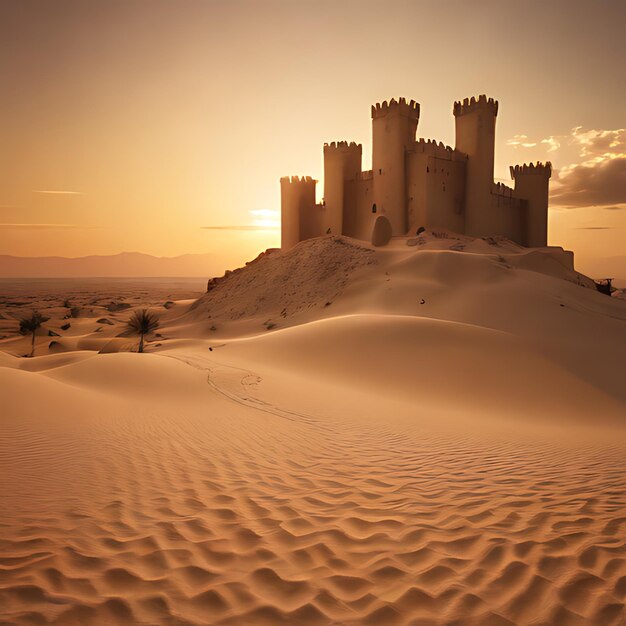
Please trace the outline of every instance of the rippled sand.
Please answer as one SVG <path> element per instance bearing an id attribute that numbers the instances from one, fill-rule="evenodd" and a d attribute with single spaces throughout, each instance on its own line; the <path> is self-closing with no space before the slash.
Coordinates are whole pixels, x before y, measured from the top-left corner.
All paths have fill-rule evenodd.
<path id="1" fill-rule="evenodd" d="M 514 284 L 501 305 L 483 290 L 479 299 L 490 303 L 479 326 L 471 294 L 418 291 L 430 303 L 457 316 L 462 301 L 466 321 L 410 315 L 392 292 L 377 313 L 366 310 L 364 290 L 349 295 L 360 313 L 336 315 L 322 302 L 308 321 L 273 331 L 253 332 L 271 313 L 252 320 L 244 339 L 203 328 L 206 324 L 227 325 L 227 320 L 197 321 L 205 303 L 163 309 L 162 339 L 152 339 L 147 355 L 125 352 L 102 354 L 75 344 L 86 339 L 102 347 L 115 337 L 115 324 L 95 334 L 97 311 L 82 320 L 84 333 L 65 340 L 66 350 L 29 359 L 17 358 L 23 339 L 8 338 L 0 355 L 0 494 L 0 622 L 8 624 L 286 624 L 511 625 L 623 625 L 626 590 L 626 454 L 624 400 L 611 377 L 624 336 L 621 304 L 609 303 L 573 284 L 521 294 L 543 313 L 541 328 L 519 314 L 517 335 L 494 326 L 512 324 L 508 305 L 523 283 Z M 366 267 L 370 295 L 390 278 L 407 291 L 406 268 Z M 466 276 L 480 270 L 481 289 L 497 283 L 490 264 L 475 255 Z M 595 334 L 593 343 L 579 336 L 582 327 Z M 349 305 L 339 295 L 333 304 L 338 312 Z"/>

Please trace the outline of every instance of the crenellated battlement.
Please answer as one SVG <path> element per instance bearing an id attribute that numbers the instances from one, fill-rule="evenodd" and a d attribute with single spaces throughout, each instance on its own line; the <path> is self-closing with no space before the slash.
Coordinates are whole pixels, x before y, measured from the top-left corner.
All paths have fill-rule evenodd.
<path id="1" fill-rule="evenodd" d="M 454 151 L 453 148 L 435 140 L 431 139 L 419 138 L 415 143 L 416 145 L 425 150 L 432 149 L 444 150 L 450 152 Z"/>
<path id="2" fill-rule="evenodd" d="M 540 175 L 549 178 L 551 177 L 552 167 L 551 162 L 547 161 L 545 164 L 540 162 L 511 166 L 510 167 L 510 174 L 512 179 L 516 179 L 517 176 L 524 175 Z"/>
<path id="3" fill-rule="evenodd" d="M 388 102 L 377 103 L 371 107 L 371 115 L 372 119 L 383 117 L 391 113 L 397 113 L 414 119 L 419 120 L 420 110 L 420 104 L 411 99 L 408 103 L 405 98 L 399 98 L 399 100 L 392 99 Z"/>
<path id="4" fill-rule="evenodd" d="M 449 160 L 463 160 L 466 158 L 464 154 L 449 146 L 431 139 L 419 138 L 411 147 L 410 151 L 416 153 L 421 153 Z"/>
<path id="5" fill-rule="evenodd" d="M 334 141 L 329 143 L 325 143 L 323 149 L 325 154 L 331 152 L 341 152 L 345 153 L 349 152 L 362 153 L 362 144 L 357 144 L 356 142 L 338 141 Z"/>
<path id="6" fill-rule="evenodd" d="M 286 177 L 280 177 L 280 184 L 312 184 L 318 182 L 310 176 L 288 176 Z"/>
<path id="7" fill-rule="evenodd" d="M 281 244 L 283 249 L 291 248 L 301 241 L 326 234 L 341 235 L 377 242 L 377 225 L 384 223 L 393 237 L 402 237 L 422 227 L 462 233 L 471 237 L 493 238 L 501 235 L 522 245 L 533 247 L 545 246 L 547 242 L 549 186 L 552 169 L 550 162 L 514 165 L 509 169 L 514 182 L 509 185 L 494 181 L 495 145 L 498 101 L 483 94 L 456 102 L 453 106 L 455 137 L 453 147 L 429 138 L 417 138 L 421 104 L 398 97 L 371 106 L 372 150 L 371 169 L 363 172 L 363 145 L 354 141 L 329 141 L 323 145 L 323 203 L 316 203 L 316 180 L 310 176 L 290 176 L 281 178 Z"/>
<path id="8" fill-rule="evenodd" d="M 485 94 L 481 94 L 477 99 L 474 97 L 466 98 L 462 101 L 454 101 L 453 112 L 455 117 L 461 116 L 472 112 L 479 109 L 486 109 L 491 110 L 494 116 L 497 116 L 498 108 L 498 102 L 492 98 L 487 98 Z"/>
<path id="9" fill-rule="evenodd" d="M 503 197 L 509 197 L 507 198 L 513 197 L 514 191 L 512 188 L 503 183 L 499 182 L 494 184 L 491 191 L 492 195 L 497 195 Z"/>

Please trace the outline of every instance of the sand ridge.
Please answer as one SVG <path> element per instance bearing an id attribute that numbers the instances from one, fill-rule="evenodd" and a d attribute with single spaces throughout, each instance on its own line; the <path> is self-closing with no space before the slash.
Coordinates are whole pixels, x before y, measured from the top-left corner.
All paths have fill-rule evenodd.
<path id="1" fill-rule="evenodd" d="M 150 367 L 165 380 L 188 375 L 188 403 L 143 398 L 141 409 L 125 389 L 115 388 L 85 417 L 79 394 L 92 394 L 90 381 L 75 379 L 70 371 L 55 376 L 17 372 L 19 378 L 36 376 L 38 400 L 23 402 L 13 428 L 3 430 L 2 458 L 10 448 L 18 470 L 30 470 L 1 483 L 3 493 L 22 504 L 3 513 L 1 606 L 10 623 L 31 623 L 44 618 L 55 623 L 258 623 L 389 623 L 548 624 L 617 623 L 623 609 L 625 495 L 623 446 L 595 443 L 570 447 L 551 441 L 531 444 L 457 431 L 455 436 L 427 428 L 428 420 L 379 419 L 385 404 L 369 396 L 365 415 L 331 420 L 274 404 L 267 396 L 256 399 L 249 372 L 233 372 L 198 353 L 171 359 L 147 355 L 150 361 L 125 366 L 129 386 Z M 65 427 L 55 425 L 55 440 L 33 434 L 39 400 L 64 403 Z M 83 436 L 93 444 L 90 455 L 76 456 Z M 106 354 L 105 371 L 117 360 L 142 356 Z M 91 380 L 100 378 L 100 363 L 92 360 Z M 117 406 L 116 419 L 105 417 Z M 405 416 L 416 410 L 406 405 Z"/>
<path id="2" fill-rule="evenodd" d="M 146 299 L 163 319 L 158 337 L 150 336 L 146 355 L 129 352 L 137 339 L 123 335 L 128 314 L 143 303 L 139 294 L 116 298 L 114 289 L 88 297 L 96 302 L 77 319 L 72 335 L 38 338 L 36 358 L 22 359 L 29 339 L 14 335 L 15 306 L 0 310 L 8 325 L 0 356 L 0 624 L 226 624 L 237 625 L 313 624 L 470 625 L 621 625 L 626 594 L 626 447 L 624 436 L 626 399 L 620 379 L 626 335 L 623 303 L 598 295 L 558 250 L 526 251 L 509 243 L 424 235 L 422 244 L 399 241 L 382 252 L 324 238 L 293 254 L 285 281 L 263 283 L 263 263 L 281 264 L 276 252 L 221 282 L 198 301 L 166 303 L 161 292 Z M 98 322 L 111 299 L 132 305 L 110 314 L 112 325 Z M 52 328 L 62 321 L 67 309 L 52 301 Z M 356 254 L 348 272 L 333 254 Z M 303 307 L 280 316 L 286 302 L 299 300 Z M 321 250 L 329 254 L 317 276 L 314 265 Z"/>

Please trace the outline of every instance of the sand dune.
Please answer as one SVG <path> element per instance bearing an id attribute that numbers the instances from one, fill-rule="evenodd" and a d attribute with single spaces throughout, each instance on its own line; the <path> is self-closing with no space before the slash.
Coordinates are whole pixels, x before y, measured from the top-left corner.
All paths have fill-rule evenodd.
<path id="1" fill-rule="evenodd" d="M 626 487 L 624 423 L 626 392 L 622 387 L 625 305 L 596 293 L 559 250 L 527 251 L 508 243 L 427 237 L 422 244 L 397 243 L 382 252 L 328 239 L 306 242 L 285 261 L 275 252 L 221 281 L 197 302 L 157 307 L 164 324 L 143 355 L 123 351 L 135 340 L 121 336 L 129 309 L 107 314 L 114 324 L 99 324 L 105 308 L 96 303 L 70 335 L 53 338 L 64 351 L 48 353 L 46 335 L 38 343 L 40 357 L 22 359 L 28 338 L 16 338 L 10 328 L 0 345 L 0 384 L 3 398 L 0 455 L 0 622 L 10 624 L 244 624 L 553 625 L 622 624 L 626 591 Z M 121 352 L 97 354 L 113 341 Z"/>
<path id="2" fill-rule="evenodd" d="M 357 391 L 364 386 L 370 391 L 437 409 L 463 407 L 462 414 L 497 415 L 506 414 L 508 418 L 550 415 L 552 420 L 564 419 L 569 423 L 587 418 L 603 407 L 596 419 L 623 424 L 624 396 L 619 392 L 616 374 L 622 373 L 620 364 L 623 357 L 619 352 L 596 373 L 597 384 L 584 378 L 577 364 L 561 365 L 561 359 L 550 359 L 547 350 L 534 349 L 531 344 L 509 333 L 463 323 L 408 316 L 362 315 L 333 318 L 227 345 L 228 349 L 216 350 L 221 361 L 238 363 L 254 358 L 256 372 L 271 366 L 275 371 L 298 371 L 302 376 L 350 387 Z M 467 354 L 473 354 L 469 368 Z M 608 377 L 600 379 L 605 369 Z"/>

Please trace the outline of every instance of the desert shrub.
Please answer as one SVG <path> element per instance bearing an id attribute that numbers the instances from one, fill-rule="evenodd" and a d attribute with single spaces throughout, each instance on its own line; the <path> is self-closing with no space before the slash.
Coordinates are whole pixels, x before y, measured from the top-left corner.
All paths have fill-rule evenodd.
<path id="1" fill-rule="evenodd" d="M 31 334 L 32 336 L 30 357 L 34 356 L 35 348 L 35 338 L 36 332 L 49 318 L 45 317 L 38 311 L 34 311 L 30 317 L 22 318 L 19 323 L 19 332 L 23 335 Z"/>
<path id="2" fill-rule="evenodd" d="M 129 329 L 140 336 L 140 341 L 138 350 L 139 354 L 143 352 L 144 344 L 144 336 L 155 330 L 159 327 L 159 319 L 157 315 L 148 311 L 147 309 L 144 309 L 135 311 L 127 323 Z"/>

